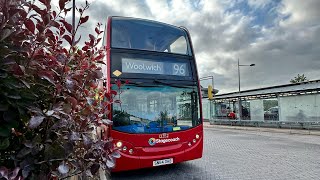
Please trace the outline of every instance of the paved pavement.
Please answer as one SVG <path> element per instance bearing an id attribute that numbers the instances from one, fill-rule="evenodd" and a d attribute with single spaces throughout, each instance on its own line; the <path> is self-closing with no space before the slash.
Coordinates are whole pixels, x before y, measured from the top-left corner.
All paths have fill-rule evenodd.
<path id="1" fill-rule="evenodd" d="M 198 160 L 191 161 L 173 165 L 141 170 L 117 173 L 112 175 L 112 179 L 117 180 L 127 179 L 140 180 L 158 180 L 163 179 L 168 180 L 173 179 L 177 180 L 184 179 L 204 180 L 208 179 L 217 180 L 271 180 L 296 180 L 307 180 L 320 179 L 320 136 L 312 135 L 292 134 L 280 132 L 271 132 L 257 131 L 242 129 L 233 129 L 206 125 L 205 132 L 205 145 L 203 158 Z"/>
<path id="2" fill-rule="evenodd" d="M 223 129 L 232 129 L 241 130 L 252 131 L 271 132 L 279 133 L 294 134 L 311 135 L 315 135 L 320 136 L 320 131 L 318 130 L 312 130 L 298 129 L 280 128 L 276 128 L 258 127 L 240 126 L 222 125 L 213 125 L 208 122 L 204 122 L 204 127 L 218 128 Z"/>

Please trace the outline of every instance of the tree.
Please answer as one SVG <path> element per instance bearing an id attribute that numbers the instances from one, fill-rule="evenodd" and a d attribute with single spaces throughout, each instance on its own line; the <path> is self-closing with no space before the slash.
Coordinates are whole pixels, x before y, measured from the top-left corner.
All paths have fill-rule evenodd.
<path id="1" fill-rule="evenodd" d="M 98 88 L 96 82 L 101 80 L 102 74 L 100 65 L 105 55 L 104 49 L 96 47 L 101 40 L 102 31 L 98 22 L 94 35 L 90 34 L 88 39 L 83 47 L 76 46 L 79 39 L 72 43 L 75 36 L 72 32 L 72 27 L 66 20 L 66 15 L 71 9 L 66 6 L 71 0 L 60 0 L 58 10 L 53 10 L 50 0 L 29 1 L 21 0 L 0 0 L 0 117 L 0 179 L 53 179 L 64 178 L 77 174 L 82 174 L 86 176 L 94 176 L 100 168 L 108 170 L 116 164 L 114 159 L 120 156 L 119 152 L 113 147 L 112 139 L 107 136 L 100 138 L 95 137 L 95 130 L 103 126 L 107 128 L 112 122 L 107 119 L 108 108 L 117 92 L 113 91 L 109 93 L 105 87 Z M 79 15 L 79 21 L 76 30 L 88 20 L 89 16 L 84 16 L 84 11 L 90 7 L 87 2 L 83 7 L 77 8 Z M 65 45 L 69 43 L 69 48 Z"/>
<path id="2" fill-rule="evenodd" d="M 295 79 L 291 79 L 290 82 L 291 83 L 297 83 L 309 81 L 305 76 L 304 74 L 300 75 L 299 73 L 296 77 L 293 78 Z"/>

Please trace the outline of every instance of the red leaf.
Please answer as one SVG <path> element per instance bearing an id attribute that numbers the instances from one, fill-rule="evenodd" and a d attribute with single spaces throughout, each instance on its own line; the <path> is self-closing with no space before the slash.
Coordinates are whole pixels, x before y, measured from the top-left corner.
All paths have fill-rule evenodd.
<path id="1" fill-rule="evenodd" d="M 85 46 L 81 49 L 84 51 L 87 51 L 89 48 L 89 46 Z"/>
<path id="2" fill-rule="evenodd" d="M 20 12 L 18 11 L 22 11 L 23 10 L 19 9 L 11 8 L 13 9 L 9 9 L 9 16 L 12 17 L 16 14 Z"/>
<path id="3" fill-rule="evenodd" d="M 47 5 L 47 0 L 38 0 L 45 5 Z"/>
<path id="4" fill-rule="evenodd" d="M 47 29 L 45 34 L 47 35 L 45 36 L 49 36 L 53 35 L 53 32 L 49 29 Z"/>
<path id="5" fill-rule="evenodd" d="M 25 10 L 21 10 L 23 11 L 19 11 L 19 15 L 20 14 L 22 19 L 25 19 L 28 14 Z"/>
<path id="6" fill-rule="evenodd" d="M 94 41 L 95 39 L 95 37 L 91 34 L 89 34 L 89 37 L 91 41 Z"/>
<path id="7" fill-rule="evenodd" d="M 64 72 L 66 73 L 70 71 L 70 67 L 66 66 L 65 65 Z"/>
<path id="8" fill-rule="evenodd" d="M 63 48 L 62 51 L 66 54 L 68 54 L 69 53 L 67 49 L 65 48 Z"/>
<path id="9" fill-rule="evenodd" d="M 61 37 L 65 32 L 65 28 L 62 26 L 61 25 L 59 29 L 60 33 L 59 33 Z"/>
<path id="10" fill-rule="evenodd" d="M 43 10 L 41 10 L 38 6 L 34 5 L 31 6 L 33 10 L 37 12 L 38 14 L 42 15 L 43 14 Z"/>
<path id="11" fill-rule="evenodd" d="M 90 16 L 84 16 L 86 17 L 81 17 L 80 20 L 80 24 L 82 24 L 88 21 L 89 17 Z"/>
<path id="12" fill-rule="evenodd" d="M 47 57 L 53 61 L 57 61 L 56 57 L 50 55 Z"/>
<path id="13" fill-rule="evenodd" d="M 71 103 L 73 109 L 75 109 L 78 103 L 78 101 L 73 97 L 69 97 L 68 96 L 67 101 Z"/>
<path id="14" fill-rule="evenodd" d="M 86 96 L 89 96 L 89 92 L 86 88 L 84 91 L 84 92 Z"/>
<path id="15" fill-rule="evenodd" d="M 38 22 L 36 26 L 40 34 L 41 33 L 45 30 L 45 29 L 46 28 L 39 23 Z"/>
<path id="16" fill-rule="evenodd" d="M 97 34 L 101 34 L 98 32 L 100 32 L 98 28 L 96 26 L 95 31 Z"/>
<path id="17" fill-rule="evenodd" d="M 102 38 L 98 38 L 96 44 L 98 44 L 100 42 Z"/>
<path id="18" fill-rule="evenodd" d="M 64 9 L 65 15 L 67 15 L 67 13 L 73 8 L 72 7 Z"/>
<path id="19" fill-rule="evenodd" d="M 72 33 L 72 29 L 73 29 L 72 25 L 67 22 L 64 20 L 60 20 L 60 22 L 62 22 L 69 33 Z"/>
<path id="20" fill-rule="evenodd" d="M 56 14 L 57 16 L 56 11 L 53 11 L 52 13 L 54 18 L 56 18 Z"/>
<path id="21" fill-rule="evenodd" d="M 83 54 L 81 50 L 79 48 L 77 52 L 79 56 L 82 56 Z"/>
<path id="22" fill-rule="evenodd" d="M 50 21 L 50 14 L 42 14 L 41 16 L 45 25 L 47 25 Z"/>
<path id="23" fill-rule="evenodd" d="M 91 82 L 90 85 L 91 88 L 96 89 L 97 88 L 97 84 L 93 82 Z"/>
<path id="24" fill-rule="evenodd" d="M 59 6 L 60 10 L 63 10 L 65 6 L 66 2 L 66 0 L 59 0 Z"/>
<path id="25" fill-rule="evenodd" d="M 120 80 L 118 80 L 115 82 L 119 89 L 121 86 L 122 85 Z"/>
<path id="26" fill-rule="evenodd" d="M 67 35 L 64 35 L 63 38 L 67 41 L 68 41 L 69 44 L 72 45 L 72 40 L 71 36 Z"/>
<path id="27" fill-rule="evenodd" d="M 95 61 L 102 59 L 104 56 L 104 54 L 102 54 L 98 55 L 98 56 L 94 58 L 94 62 Z"/>
<path id="28" fill-rule="evenodd" d="M 56 27 L 58 30 L 60 28 L 60 24 L 59 23 L 55 21 L 51 21 L 50 24 L 51 25 L 54 27 Z"/>
<path id="29" fill-rule="evenodd" d="M 33 33 L 35 32 L 35 25 L 32 20 L 28 19 L 26 19 L 24 23 L 27 29 Z"/>
<path id="30" fill-rule="evenodd" d="M 55 83 L 53 75 L 48 71 L 40 71 L 39 73 L 38 71 L 38 76 L 43 79 L 45 79 L 51 83 L 51 84 L 55 85 Z"/>
<path id="31" fill-rule="evenodd" d="M 20 76 L 23 76 L 25 71 L 25 68 L 23 66 L 16 64 L 14 64 L 12 68 L 13 72 L 13 74 Z"/>
<path id="32" fill-rule="evenodd" d="M 117 91 L 112 90 L 109 92 L 113 95 L 117 95 Z"/>

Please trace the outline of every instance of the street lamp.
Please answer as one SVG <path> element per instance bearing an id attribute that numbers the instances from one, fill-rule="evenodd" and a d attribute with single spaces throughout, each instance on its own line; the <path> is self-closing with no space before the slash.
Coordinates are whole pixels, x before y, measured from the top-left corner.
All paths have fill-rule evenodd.
<path id="1" fill-rule="evenodd" d="M 241 121 L 242 110 L 241 105 L 241 101 L 240 94 L 241 96 L 240 83 L 240 66 L 255 66 L 255 64 L 245 65 L 240 64 L 239 61 L 239 57 L 238 59 L 238 89 L 239 95 L 238 100 L 239 116 L 239 121 Z"/>
<path id="2" fill-rule="evenodd" d="M 213 87 L 214 88 L 214 80 L 213 76 L 204 76 L 206 77 L 199 78 L 199 81 L 206 80 L 210 80 L 211 78 L 211 85 L 213 88 L 211 89 L 214 91 Z M 210 116 L 209 117 L 209 121 L 212 117 L 212 99 L 209 99 L 209 108 L 210 108 L 209 112 Z"/>

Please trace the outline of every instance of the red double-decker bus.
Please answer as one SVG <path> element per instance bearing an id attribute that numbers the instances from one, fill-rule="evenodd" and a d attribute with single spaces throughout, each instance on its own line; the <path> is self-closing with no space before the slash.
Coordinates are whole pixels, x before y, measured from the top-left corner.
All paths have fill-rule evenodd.
<path id="1" fill-rule="evenodd" d="M 122 102 L 112 104 L 110 119 L 114 122 L 110 132 L 115 144 L 120 150 L 121 157 L 117 161 L 114 171 L 130 170 L 164 165 L 182 162 L 202 157 L 203 147 L 203 132 L 201 102 L 201 96 L 195 57 L 189 33 L 185 28 L 148 20 L 120 17 L 108 17 L 104 42 L 107 52 L 106 67 L 107 88 L 119 91 L 116 99 Z M 129 81 L 120 88 L 114 84 L 118 81 Z"/>

